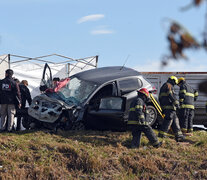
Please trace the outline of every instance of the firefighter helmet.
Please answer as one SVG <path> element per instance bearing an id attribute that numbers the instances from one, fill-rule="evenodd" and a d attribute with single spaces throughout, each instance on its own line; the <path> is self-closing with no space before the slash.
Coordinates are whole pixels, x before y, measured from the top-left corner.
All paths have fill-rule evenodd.
<path id="1" fill-rule="evenodd" d="M 147 97 L 149 98 L 150 94 L 149 96 L 149 91 L 145 88 L 143 88 L 138 91 L 138 92 L 143 94 Z"/>
<path id="2" fill-rule="evenodd" d="M 185 78 L 184 77 L 180 77 L 178 80 L 178 84 L 182 82 L 183 81 L 185 81 Z"/>
<path id="3" fill-rule="evenodd" d="M 170 80 L 174 80 L 175 84 L 178 84 L 178 80 L 177 77 L 173 76 L 170 76 L 169 78 Z"/>

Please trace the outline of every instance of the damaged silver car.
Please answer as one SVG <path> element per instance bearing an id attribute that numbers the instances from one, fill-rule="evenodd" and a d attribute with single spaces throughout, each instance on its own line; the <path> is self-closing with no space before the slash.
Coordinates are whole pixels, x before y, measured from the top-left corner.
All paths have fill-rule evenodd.
<path id="1" fill-rule="evenodd" d="M 134 98 L 136 98 L 137 94 L 136 90 L 145 87 L 152 93 L 156 91 L 153 87 L 138 71 L 125 67 L 116 66 L 114 67 L 107 67 L 99 68 L 78 73 L 68 78 L 59 81 L 57 86 L 52 88 L 45 85 L 41 90 L 45 92 L 34 98 L 28 110 L 29 118 L 22 123 L 27 129 L 35 127 L 45 127 L 51 129 L 63 128 L 64 129 L 86 129 L 109 130 L 126 130 L 128 118 L 128 113 L 130 104 Z M 150 119 L 151 125 L 154 124 L 159 114 L 156 106 L 151 102 L 147 105 L 150 112 Z"/>

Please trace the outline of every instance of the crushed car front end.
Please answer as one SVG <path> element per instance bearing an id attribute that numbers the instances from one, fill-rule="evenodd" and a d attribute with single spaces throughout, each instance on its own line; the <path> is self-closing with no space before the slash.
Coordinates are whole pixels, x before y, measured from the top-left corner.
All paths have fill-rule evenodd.
<path id="1" fill-rule="evenodd" d="M 33 99 L 32 103 L 28 109 L 28 112 L 29 118 L 27 122 L 24 126 L 27 126 L 24 128 L 32 128 L 37 127 L 39 128 L 44 127 L 49 129 L 53 129 L 59 127 L 61 127 L 68 128 L 72 126 L 72 123 L 78 115 L 75 106 L 72 105 L 70 106 L 66 104 L 62 101 L 54 98 L 48 97 L 45 93 L 41 95 L 37 96 Z"/>
<path id="2" fill-rule="evenodd" d="M 29 118 L 26 128 L 30 128 L 39 126 L 43 126 L 47 128 L 52 129 L 59 127 L 66 129 L 71 129 L 75 126 L 77 126 L 77 122 L 82 120 L 85 108 L 84 103 L 93 91 L 97 88 L 96 84 L 79 79 L 74 76 L 66 84 L 56 91 L 49 90 L 42 94 L 34 98 L 28 110 Z"/>

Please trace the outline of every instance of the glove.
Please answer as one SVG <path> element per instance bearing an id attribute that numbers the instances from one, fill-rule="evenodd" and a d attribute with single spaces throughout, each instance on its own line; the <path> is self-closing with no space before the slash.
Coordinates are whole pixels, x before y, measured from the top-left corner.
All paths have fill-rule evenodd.
<path id="1" fill-rule="evenodd" d="M 180 107 L 179 104 L 175 104 L 176 109 L 178 109 L 179 111 Z"/>
<path id="2" fill-rule="evenodd" d="M 145 114 L 146 110 L 146 105 L 144 105 L 143 108 L 142 112 L 144 112 Z"/>
<path id="3" fill-rule="evenodd" d="M 180 107 L 179 108 L 179 103 L 176 99 L 176 101 L 173 102 L 175 103 L 173 103 L 175 107 L 179 109 Z"/>

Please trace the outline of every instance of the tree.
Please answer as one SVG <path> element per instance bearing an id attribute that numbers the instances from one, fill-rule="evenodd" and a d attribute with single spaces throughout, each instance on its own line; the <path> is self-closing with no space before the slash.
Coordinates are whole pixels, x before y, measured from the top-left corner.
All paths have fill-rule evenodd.
<path id="1" fill-rule="evenodd" d="M 169 60 L 189 59 L 188 58 L 183 52 L 186 49 L 195 48 L 193 49 L 203 48 L 207 49 L 207 10 L 206 10 L 204 31 L 203 32 L 203 38 L 202 42 L 198 42 L 194 36 L 183 26 L 178 22 L 174 20 L 170 19 L 166 19 L 170 22 L 169 29 L 169 31 L 167 35 L 167 39 L 169 44 L 170 52 L 170 54 L 168 55 L 164 55 L 161 61 L 161 66 L 163 67 L 168 65 Z M 181 12 L 182 10 L 183 12 L 193 7 L 198 7 L 205 4 L 203 3 L 206 2 L 207 4 L 207 0 L 193 0 L 192 2 L 184 7 L 181 8 Z"/>

